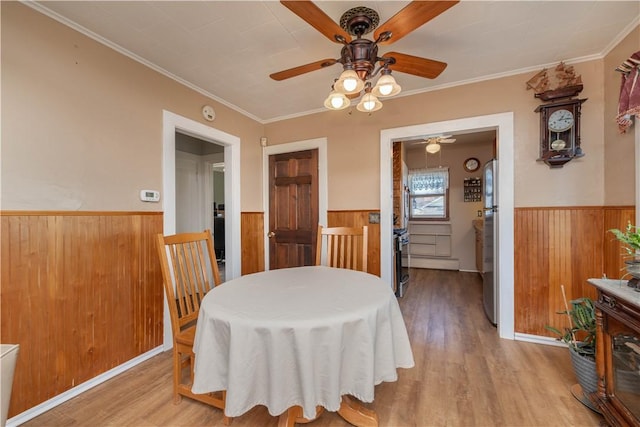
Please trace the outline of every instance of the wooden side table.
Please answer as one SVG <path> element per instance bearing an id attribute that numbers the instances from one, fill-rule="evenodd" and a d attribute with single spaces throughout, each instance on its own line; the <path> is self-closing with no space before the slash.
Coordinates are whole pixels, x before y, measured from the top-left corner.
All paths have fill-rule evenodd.
<path id="1" fill-rule="evenodd" d="M 597 288 L 598 298 L 595 305 L 597 329 L 596 334 L 596 365 L 598 377 L 598 391 L 588 396 L 598 407 L 609 424 L 613 426 L 640 426 L 640 292 L 628 287 L 627 280 L 589 279 L 588 282 Z"/>

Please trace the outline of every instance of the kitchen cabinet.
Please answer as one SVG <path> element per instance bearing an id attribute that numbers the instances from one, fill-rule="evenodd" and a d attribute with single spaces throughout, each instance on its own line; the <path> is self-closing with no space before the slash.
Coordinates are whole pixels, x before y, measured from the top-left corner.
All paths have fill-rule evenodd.
<path id="1" fill-rule="evenodd" d="M 640 293 L 627 286 L 627 281 L 606 279 L 589 279 L 589 283 L 597 287 L 598 295 L 596 303 L 596 365 L 598 380 L 598 391 L 589 396 L 599 409 L 610 426 L 640 426 Z"/>
<path id="2" fill-rule="evenodd" d="M 409 250 L 411 257 L 415 256 L 422 257 L 451 257 L 451 224 L 431 224 L 411 223 L 409 228 L 410 236 Z"/>

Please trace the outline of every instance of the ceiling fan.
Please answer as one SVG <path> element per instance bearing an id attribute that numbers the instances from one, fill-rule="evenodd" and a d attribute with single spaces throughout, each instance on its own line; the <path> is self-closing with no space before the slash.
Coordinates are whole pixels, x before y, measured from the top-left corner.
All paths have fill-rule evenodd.
<path id="1" fill-rule="evenodd" d="M 445 143 L 452 143 L 456 141 L 456 139 L 450 137 L 453 135 L 440 135 L 436 136 L 426 137 L 421 143 L 425 143 L 427 144 L 425 148 L 426 151 L 431 154 L 435 154 L 441 150 L 440 144 Z"/>
<path id="2" fill-rule="evenodd" d="M 310 1 L 282 1 L 282 4 L 332 41 L 343 45 L 339 59 L 324 59 L 271 74 L 272 79 L 280 81 L 340 63 L 345 70 L 332 86 L 333 91 L 325 103 L 329 108 L 340 109 L 345 107 L 335 108 L 337 103 L 330 98 L 334 94 L 343 101 L 359 97 L 364 91 L 365 97 L 373 92 L 376 97 L 393 96 L 401 90 L 391 75 L 391 71 L 397 71 L 431 79 L 436 78 L 448 65 L 443 62 L 396 52 L 388 52 L 378 57 L 378 45 L 390 44 L 400 39 L 453 6 L 460 1 L 413 1 L 384 23 L 379 25 L 379 16 L 376 11 L 366 7 L 357 7 L 350 9 L 343 14 L 338 25 L 316 5 Z M 379 73 L 381 75 L 375 88 L 369 81 Z M 380 108 L 382 104 L 365 107 L 364 111 L 374 111 Z M 370 40 L 362 37 L 373 31 L 374 40 Z"/>

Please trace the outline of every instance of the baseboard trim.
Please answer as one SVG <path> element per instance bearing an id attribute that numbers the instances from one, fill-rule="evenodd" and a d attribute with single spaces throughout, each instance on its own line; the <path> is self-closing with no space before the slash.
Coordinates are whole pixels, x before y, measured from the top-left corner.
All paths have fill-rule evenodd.
<path id="1" fill-rule="evenodd" d="M 459 259 L 447 259 L 425 258 L 419 258 L 415 256 L 410 256 L 410 267 L 413 268 L 442 269 L 440 270 L 459 270 Z"/>
<path id="2" fill-rule="evenodd" d="M 159 346 L 120 365 L 77 386 L 15 416 L 7 420 L 6 427 L 16 427 L 40 415 L 104 382 L 163 352 L 163 347 Z"/>
<path id="3" fill-rule="evenodd" d="M 518 341 L 522 341 L 529 342 L 546 345 L 564 347 L 568 346 L 565 343 L 551 337 L 542 336 L 520 333 L 514 333 L 514 339 Z"/>

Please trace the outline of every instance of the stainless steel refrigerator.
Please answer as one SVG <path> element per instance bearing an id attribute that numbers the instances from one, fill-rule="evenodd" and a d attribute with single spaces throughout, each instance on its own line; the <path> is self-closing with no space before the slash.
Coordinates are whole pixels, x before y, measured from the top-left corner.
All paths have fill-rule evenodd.
<path id="1" fill-rule="evenodd" d="M 497 254 L 496 248 L 498 211 L 498 188 L 497 181 L 498 163 L 495 159 L 486 163 L 483 169 L 483 189 L 484 211 L 483 244 L 483 304 L 486 315 L 490 322 L 495 325 L 497 321 L 498 277 L 496 273 L 495 275 Z"/>

